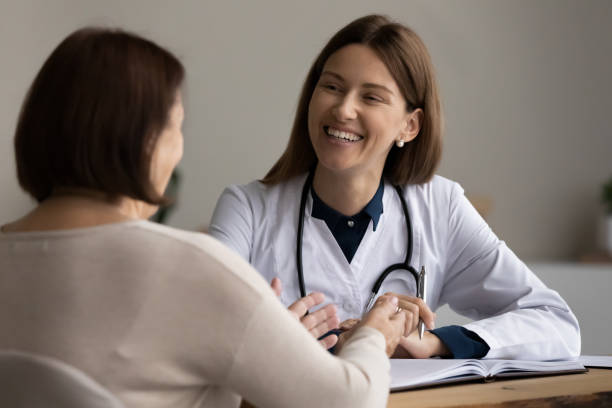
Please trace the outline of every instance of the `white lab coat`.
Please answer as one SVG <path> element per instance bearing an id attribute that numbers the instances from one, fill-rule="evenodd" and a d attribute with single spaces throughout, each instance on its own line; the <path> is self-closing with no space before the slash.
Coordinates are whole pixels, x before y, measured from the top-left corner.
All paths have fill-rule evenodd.
<path id="1" fill-rule="evenodd" d="M 465 197 L 462 188 L 456 183 L 436 175 L 428 184 L 404 186 L 404 194 L 411 217 L 413 230 L 413 252 L 411 265 L 418 270 L 424 265 L 428 275 L 427 287 L 428 305 L 433 310 L 447 303 L 454 311 L 475 320 L 463 326 L 477 334 L 491 347 L 485 358 L 544 360 L 572 358 L 580 354 L 580 333 L 577 320 L 566 303 L 557 292 L 546 287 L 493 232 Z M 287 306 L 300 297 L 296 264 L 296 237 L 300 198 L 306 175 L 272 186 L 256 182 L 241 186 L 229 186 L 217 201 L 209 232 L 249 261 L 268 281 L 277 276 L 283 281 L 282 302 Z M 350 265 L 324 221 L 311 217 L 312 199 L 310 195 L 306 204 L 303 241 L 303 266 L 306 291 L 322 291 L 328 301 L 337 305 L 340 320 L 362 316 L 375 281 L 387 266 L 404 261 L 406 253 L 407 231 L 400 200 L 394 188 L 385 181 L 383 200 L 383 210 L 376 231 L 369 226 Z M 379 293 L 392 292 L 415 295 L 416 291 L 414 277 L 408 271 L 396 271 L 388 276 Z"/>

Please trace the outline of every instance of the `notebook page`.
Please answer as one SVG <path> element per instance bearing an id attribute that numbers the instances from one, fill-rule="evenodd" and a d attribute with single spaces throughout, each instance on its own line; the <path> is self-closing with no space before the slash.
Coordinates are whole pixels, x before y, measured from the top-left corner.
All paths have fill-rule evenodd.
<path id="1" fill-rule="evenodd" d="M 479 360 L 469 359 L 391 359 L 391 390 L 395 390 L 428 384 L 434 384 L 448 382 L 442 380 L 449 379 L 455 381 L 457 377 L 470 377 L 479 378 L 485 376 L 485 368 Z"/>
<path id="2" fill-rule="evenodd" d="M 550 373 L 572 371 L 583 371 L 584 367 L 581 362 L 576 360 L 558 361 L 536 361 L 514 360 L 480 360 L 486 366 L 490 376 L 497 376 L 504 373 L 518 373 L 522 372 L 527 373 Z"/>
<path id="3" fill-rule="evenodd" d="M 578 360 L 585 366 L 589 367 L 612 368 L 612 356 L 594 355 L 581 355 Z"/>

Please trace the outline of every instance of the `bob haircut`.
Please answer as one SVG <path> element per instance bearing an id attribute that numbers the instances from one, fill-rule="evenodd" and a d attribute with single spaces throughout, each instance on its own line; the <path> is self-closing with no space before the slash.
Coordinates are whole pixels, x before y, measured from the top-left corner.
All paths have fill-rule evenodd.
<path id="1" fill-rule="evenodd" d="M 442 119 L 441 106 L 433 66 L 428 52 L 423 42 L 414 31 L 383 16 L 377 15 L 369 15 L 353 21 L 338 32 L 331 38 L 317 57 L 309 71 L 302 89 L 289 141 L 285 151 L 261 181 L 266 184 L 276 184 L 308 171 L 316 164 L 317 160 L 308 132 L 308 109 L 311 98 L 327 60 L 333 53 L 350 44 L 363 44 L 374 50 L 387 68 L 396 82 L 404 98 L 409 112 L 420 107 L 424 114 L 420 131 L 417 137 L 401 149 L 393 146 L 386 160 L 383 173 L 394 185 L 425 183 L 432 178 L 441 159 L 442 143 Z"/>
<path id="2" fill-rule="evenodd" d="M 27 93 L 18 121 L 14 140 L 18 180 L 22 188 L 40 202 L 52 195 L 59 188 L 82 188 L 96 190 L 107 194 L 109 198 L 126 196 L 155 205 L 166 204 L 169 200 L 155 190 L 150 177 L 151 155 L 161 132 L 164 128 L 184 77 L 184 68 L 174 55 L 148 40 L 124 31 L 101 28 L 83 28 L 74 32 L 61 42 L 46 60 Z"/>

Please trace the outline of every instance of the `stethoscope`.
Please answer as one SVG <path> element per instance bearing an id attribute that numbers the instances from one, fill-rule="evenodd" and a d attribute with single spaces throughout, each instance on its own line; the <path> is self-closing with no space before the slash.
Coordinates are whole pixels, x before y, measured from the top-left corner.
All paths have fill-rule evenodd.
<path id="1" fill-rule="evenodd" d="M 394 187 L 400 199 L 406 223 L 406 227 L 408 234 L 406 257 L 404 262 L 390 265 L 380 275 L 373 286 L 366 309 L 366 312 L 371 308 L 382 285 L 387 276 L 391 273 L 398 270 L 406 270 L 411 273 L 415 280 L 418 293 L 422 280 L 416 270 L 410 265 L 413 249 L 412 228 L 411 219 L 403 193 L 403 189 L 398 185 Z M 301 297 L 305 297 L 306 293 L 304 279 L 302 257 L 302 241 L 306 202 L 310 190 L 312 186 L 314 171 L 310 171 L 302 190 L 298 223 L 296 249 L 296 260 L 299 285 Z"/>

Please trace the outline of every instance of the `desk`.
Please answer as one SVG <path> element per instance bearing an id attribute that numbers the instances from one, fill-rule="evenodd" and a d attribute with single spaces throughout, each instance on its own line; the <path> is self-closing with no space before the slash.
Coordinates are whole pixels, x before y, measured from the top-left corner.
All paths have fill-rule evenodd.
<path id="1" fill-rule="evenodd" d="M 524 408 L 543 407 L 612 407 L 612 370 L 592 368 L 586 373 L 539 377 L 499 380 L 489 383 L 467 383 L 393 393 L 389 397 L 388 408 L 413 407 L 425 408 L 430 407 L 481 408 L 488 407 L 501 408 L 520 407 Z"/>

